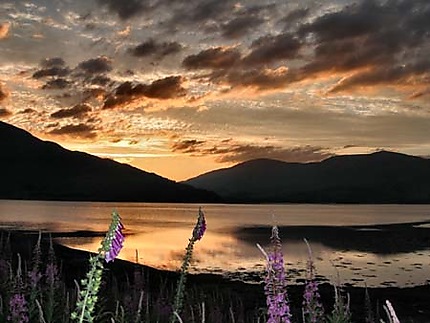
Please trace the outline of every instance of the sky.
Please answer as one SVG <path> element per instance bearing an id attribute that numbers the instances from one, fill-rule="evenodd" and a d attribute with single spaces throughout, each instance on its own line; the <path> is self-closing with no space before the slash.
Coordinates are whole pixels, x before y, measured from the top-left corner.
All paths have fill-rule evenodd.
<path id="1" fill-rule="evenodd" d="M 364 153 L 385 150 L 430 157 L 430 2 L 426 0 L 349 1 L 345 0 L 243 0 L 126 0 L 0 0 L 0 120 L 25 129 L 41 139 L 54 141 L 69 149 L 82 151 L 132 165 L 177 181 L 186 179 L 214 169 L 224 168 L 253 158 L 272 158 L 292 162 L 320 161 L 334 155 Z"/>

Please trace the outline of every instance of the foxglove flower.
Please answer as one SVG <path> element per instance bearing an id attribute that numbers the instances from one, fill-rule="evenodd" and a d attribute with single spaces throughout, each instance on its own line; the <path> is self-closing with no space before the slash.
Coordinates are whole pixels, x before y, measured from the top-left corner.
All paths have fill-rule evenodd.
<path id="1" fill-rule="evenodd" d="M 84 290 L 79 291 L 76 309 L 71 315 L 72 320 L 75 320 L 81 323 L 84 322 L 93 322 L 94 320 L 93 314 L 98 298 L 97 294 L 100 288 L 104 265 L 103 264 L 103 259 L 107 262 L 113 261 L 118 255 L 123 245 L 124 240 L 124 236 L 122 232 L 123 228 L 119 214 L 113 211 L 111 224 L 97 255 L 90 257 L 90 269 L 86 275 L 85 279 L 81 280 L 81 285 Z"/>
<path id="2" fill-rule="evenodd" d="M 200 207 L 199 209 L 199 213 L 197 222 L 195 227 L 193 231 L 193 238 L 195 241 L 200 240 L 203 236 L 206 230 L 206 222 L 205 217 L 203 212 Z"/>
<path id="3" fill-rule="evenodd" d="M 113 220 L 113 228 L 112 232 L 108 233 L 107 237 L 108 243 L 109 248 L 108 251 L 105 251 L 105 261 L 108 262 L 113 261 L 119 254 L 123 246 L 124 238 L 123 232 L 122 231 L 124 227 L 118 214 L 114 213 Z"/>
<path id="4" fill-rule="evenodd" d="M 291 323 L 291 317 L 286 287 L 286 280 L 283 255 L 282 252 L 282 245 L 279 236 L 279 231 L 277 226 L 273 226 L 271 240 L 271 249 L 267 254 L 261 246 L 257 245 L 266 257 L 266 265 L 267 275 L 265 279 L 265 283 L 264 292 L 265 290 L 268 318 L 267 323 Z"/>
<path id="5" fill-rule="evenodd" d="M 193 230 L 192 235 L 189 241 L 183 261 L 181 268 L 173 306 L 173 311 L 171 317 L 171 323 L 174 323 L 179 320 L 178 318 L 183 306 L 183 300 L 186 277 L 191 260 L 193 251 L 193 248 L 196 241 L 201 240 L 206 230 L 206 223 L 205 216 L 200 207 L 199 209 L 197 222 Z"/>

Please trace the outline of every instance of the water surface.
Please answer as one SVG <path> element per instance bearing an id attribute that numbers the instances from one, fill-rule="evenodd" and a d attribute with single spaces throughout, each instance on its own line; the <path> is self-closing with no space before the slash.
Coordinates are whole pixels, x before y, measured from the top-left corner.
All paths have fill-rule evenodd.
<path id="1" fill-rule="evenodd" d="M 270 227 L 274 224 L 278 225 L 284 245 L 283 250 L 290 280 L 293 284 L 304 277 L 307 258 L 307 250 L 302 238 L 308 238 L 311 244 L 316 266 L 321 279 L 336 282 L 339 275 L 341 282 L 364 287 L 364 281 L 369 286 L 408 286 L 424 284 L 430 279 L 430 237 L 430 205 L 313 205 L 302 204 L 272 205 L 255 205 L 127 203 L 56 202 L 34 201 L 12 201 L 2 200 L 0 204 L 0 227 L 59 232 L 69 232 L 84 230 L 104 232 L 108 227 L 112 210 L 118 211 L 122 216 L 127 235 L 124 248 L 120 254 L 121 258 L 162 269 L 175 270 L 179 268 L 184 250 L 194 225 L 199 207 L 203 207 L 207 220 L 207 231 L 202 240 L 196 244 L 192 272 L 217 272 L 230 277 L 250 281 L 261 279 L 264 271 L 264 258 L 254 244 L 267 245 L 271 232 Z M 57 239 L 60 243 L 75 248 L 94 251 L 99 247 L 100 237 L 65 237 Z M 378 226 L 378 224 L 415 223 L 403 226 Z"/>

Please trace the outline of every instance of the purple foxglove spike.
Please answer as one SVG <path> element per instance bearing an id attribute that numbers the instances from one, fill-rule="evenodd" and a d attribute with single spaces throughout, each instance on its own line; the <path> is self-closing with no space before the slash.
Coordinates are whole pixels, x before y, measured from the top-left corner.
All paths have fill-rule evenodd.
<path id="1" fill-rule="evenodd" d="M 123 246 L 123 243 L 125 238 L 122 232 L 124 228 L 123 224 L 121 222 L 120 217 L 111 237 L 109 249 L 105 254 L 105 258 L 106 262 L 109 262 L 114 260 L 119 254 Z"/>
<path id="2" fill-rule="evenodd" d="M 200 208 L 199 211 L 199 215 L 196 226 L 195 227 L 193 231 L 193 239 L 197 241 L 198 240 L 200 240 L 203 236 L 206 230 L 206 222 L 204 214 L 202 210 Z"/>

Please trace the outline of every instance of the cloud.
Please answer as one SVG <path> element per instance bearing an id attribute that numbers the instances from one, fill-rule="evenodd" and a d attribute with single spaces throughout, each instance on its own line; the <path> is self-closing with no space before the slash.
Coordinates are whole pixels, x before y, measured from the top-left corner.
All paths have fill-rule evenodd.
<path id="1" fill-rule="evenodd" d="M 223 20 L 225 16 L 229 16 L 234 9 L 235 4 L 235 0 L 225 0 L 221 1 L 217 0 L 192 0 L 188 1 L 175 1 L 176 7 L 173 11 L 172 17 L 166 22 L 166 26 L 176 31 L 180 26 L 190 26 L 194 28 L 200 28 L 210 23 L 219 22 Z M 171 6 L 172 0 L 167 0 L 163 3 L 168 6 Z"/>
<path id="2" fill-rule="evenodd" d="M 242 37 L 246 35 L 250 30 L 250 29 L 262 24 L 264 21 L 262 18 L 250 16 L 246 16 L 242 17 L 238 17 L 233 19 L 222 25 L 221 29 L 223 37 L 231 39 L 237 39 Z"/>
<path id="3" fill-rule="evenodd" d="M 402 84 L 406 85 L 410 83 L 415 83 L 416 78 L 422 75 L 428 75 L 430 71 L 430 61 L 424 61 L 422 62 L 417 62 L 413 64 L 404 64 L 400 66 L 386 66 L 376 67 L 370 71 L 358 73 L 350 77 L 344 79 L 337 83 L 329 92 L 340 92 L 352 89 L 358 86 L 370 86 L 382 84 L 390 85 L 395 84 Z"/>
<path id="4" fill-rule="evenodd" d="M 311 23 L 305 24 L 301 27 L 300 32 L 305 33 L 313 33 L 317 38 L 318 42 L 325 42 L 367 35 L 379 29 L 383 28 L 385 14 L 379 10 L 380 8 L 375 1 L 363 1 L 358 4 L 354 4 L 349 6 L 344 7 L 339 11 L 328 13 L 320 16 Z"/>
<path id="5" fill-rule="evenodd" d="M 247 35 L 252 32 L 252 28 L 255 30 L 266 20 L 260 16 L 262 9 L 261 7 L 254 7 L 238 14 L 237 16 L 221 25 L 221 33 L 224 38 L 233 39 L 237 39 Z"/>
<path id="6" fill-rule="evenodd" d="M 136 99 L 144 97 L 163 100 L 179 98 L 186 95 L 186 89 L 182 87 L 183 78 L 180 76 L 170 76 L 157 80 L 156 80 L 149 84 L 136 83 L 136 84 L 129 81 L 124 82 L 117 86 L 111 94 L 107 95 L 102 109 L 110 109 L 133 102 Z"/>
<path id="7" fill-rule="evenodd" d="M 112 62 L 108 57 L 104 56 L 100 56 L 100 57 L 84 61 L 78 64 L 77 69 L 84 71 L 85 73 L 90 75 L 97 74 L 101 74 L 106 73 L 112 71 Z"/>
<path id="8" fill-rule="evenodd" d="M 46 58 L 40 62 L 41 69 L 40 69 L 33 73 L 33 78 L 39 79 L 39 78 L 55 76 L 62 77 L 69 75 L 71 71 L 66 65 L 65 60 L 60 57 L 55 57 L 51 58 Z"/>
<path id="9" fill-rule="evenodd" d="M 183 80 L 181 76 L 170 76 L 153 82 L 144 89 L 144 95 L 150 98 L 164 99 L 168 99 L 180 97 L 186 95 L 186 90 L 182 86 L 182 80 Z"/>
<path id="10" fill-rule="evenodd" d="M 310 12 L 309 8 L 297 8 L 287 13 L 287 15 L 283 18 L 282 18 L 280 22 L 285 25 L 285 30 L 287 30 L 291 29 L 294 25 L 299 24 L 301 20 L 308 16 Z"/>
<path id="11" fill-rule="evenodd" d="M 232 86 L 245 87 L 253 87 L 259 90 L 263 90 L 279 88 L 298 80 L 298 74 L 290 72 L 288 68 L 282 65 L 277 68 L 271 68 L 267 67 L 268 64 L 276 62 L 281 59 L 296 58 L 301 47 L 301 43 L 293 36 L 289 34 L 281 34 L 276 36 L 266 36 L 260 38 L 252 44 L 250 53 L 244 58 L 237 48 L 221 47 L 210 48 L 189 56 L 184 59 L 182 65 L 190 70 L 203 69 L 211 69 L 212 73 L 202 77 L 209 77 L 212 82 L 219 83 L 225 83 Z"/>
<path id="12" fill-rule="evenodd" d="M 189 139 L 175 142 L 172 146 L 172 150 L 175 152 L 188 153 L 197 156 L 205 156 L 209 155 L 216 156 L 216 161 L 221 163 L 242 162 L 254 159 L 263 158 L 277 159 L 289 162 L 309 162 L 320 161 L 334 155 L 326 150 L 326 148 L 313 146 L 308 145 L 304 146 L 285 148 L 272 145 L 260 145 L 236 143 L 232 140 L 224 140 L 212 146 L 208 146 L 208 142 L 193 139 Z"/>
<path id="13" fill-rule="evenodd" d="M 222 149 L 217 152 L 217 147 L 214 148 L 213 153 L 222 155 L 216 159 L 219 162 L 241 162 L 253 159 L 264 158 L 276 159 L 291 162 L 311 162 L 320 161 L 334 155 L 331 153 L 325 152 L 323 147 L 304 146 L 302 147 L 285 148 L 277 147 L 269 145 L 265 146 L 252 145 L 246 144 L 248 145 L 234 145 L 228 149 L 222 150 Z"/>
<path id="14" fill-rule="evenodd" d="M 237 49 L 234 48 L 218 47 L 207 49 L 202 51 L 197 54 L 186 57 L 183 61 L 182 65 L 188 69 L 223 69 L 231 67 L 235 64 L 240 61 L 241 55 Z"/>
<path id="15" fill-rule="evenodd" d="M 190 140 L 184 140 L 175 142 L 172 146 L 172 150 L 175 151 L 179 151 L 183 153 L 193 153 L 199 151 L 199 149 L 205 142 L 206 141 L 194 140 L 196 139 L 192 139 Z"/>
<path id="16" fill-rule="evenodd" d="M 247 56 L 243 58 L 243 62 L 247 65 L 256 66 L 254 65 L 268 64 L 282 60 L 298 58 L 299 51 L 302 46 L 300 40 L 293 35 L 288 33 L 284 33 L 275 36 L 269 35 L 260 38 L 253 42 L 251 46 L 251 52 Z"/>
<path id="17" fill-rule="evenodd" d="M 70 86 L 71 82 L 63 78 L 55 78 L 57 79 L 50 80 L 45 83 L 42 87 L 42 89 L 49 90 L 59 90 L 64 89 Z"/>
<path id="18" fill-rule="evenodd" d="M 0 40 L 3 39 L 7 38 L 10 30 L 11 24 L 8 22 L 3 22 L 5 23 L 0 23 Z"/>
<path id="19" fill-rule="evenodd" d="M 11 115 L 13 115 L 11 114 L 13 113 L 5 108 L 1 108 L 0 106 L 0 118 L 7 117 Z"/>
<path id="20" fill-rule="evenodd" d="M 225 75 L 222 75 L 222 81 L 223 81 L 235 87 L 249 87 L 254 88 L 258 90 L 267 90 L 280 88 L 284 87 L 288 84 L 296 81 L 296 75 L 289 72 L 288 68 L 284 67 L 280 67 L 275 69 L 266 68 L 256 69 L 242 70 L 238 69 L 230 71 Z"/>
<path id="21" fill-rule="evenodd" d="M 427 88 L 427 89 L 420 91 L 415 92 L 410 95 L 409 99 L 416 99 L 425 97 L 430 96 L 430 88 Z"/>
<path id="22" fill-rule="evenodd" d="M 9 96 L 9 92 L 3 87 L 5 86 L 2 86 L 1 82 L 0 85 L 0 102 L 7 98 Z"/>
<path id="23" fill-rule="evenodd" d="M 47 69 L 55 67 L 61 68 L 66 66 L 66 63 L 63 58 L 59 57 L 54 57 L 52 58 L 45 58 L 40 64 L 43 68 Z"/>
<path id="24" fill-rule="evenodd" d="M 95 127 L 85 124 L 82 123 L 78 124 L 69 124 L 53 130 L 49 132 L 50 134 L 61 135 L 67 135 L 72 137 L 83 138 L 94 138 L 97 136 L 95 132 Z"/>
<path id="25" fill-rule="evenodd" d="M 177 42 L 157 42 L 152 38 L 128 50 L 131 54 L 137 57 L 141 57 L 152 56 L 158 58 L 156 59 L 161 59 L 169 55 L 173 55 L 179 53 L 182 49 L 182 45 Z"/>
<path id="26" fill-rule="evenodd" d="M 40 78 L 52 76 L 64 77 L 70 74 L 70 69 L 66 67 L 62 67 L 55 66 L 51 67 L 45 68 L 39 70 L 34 73 L 33 74 L 33 78 L 39 79 Z"/>
<path id="27" fill-rule="evenodd" d="M 22 110 L 17 113 L 24 114 L 29 114 L 34 113 L 37 111 L 31 108 L 26 108 Z"/>
<path id="28" fill-rule="evenodd" d="M 425 18 L 430 16 L 430 7 L 427 1 L 421 0 L 411 2 L 405 0 L 378 2 L 369 0 L 344 7 L 337 11 L 325 14 L 308 23 L 304 24 L 299 28 L 298 35 L 304 39 L 314 39 L 307 45 L 314 46 L 314 58 L 297 72 L 302 78 L 313 77 L 317 74 L 331 72 L 344 73 L 344 78 L 332 91 L 344 91 L 360 86 L 391 83 L 400 86 L 404 85 L 412 79 L 418 84 L 426 82 L 420 76 L 429 74 L 429 65 L 422 63 L 430 53 L 428 46 L 428 32 L 430 28 L 430 20 Z M 416 69 L 419 64 L 423 69 Z"/>
<path id="29" fill-rule="evenodd" d="M 129 19 L 135 16 L 140 14 L 145 11 L 150 9 L 149 1 L 143 0 L 129 0 L 125 1 L 121 0 L 98 0 L 97 2 L 101 5 L 107 7 L 109 11 L 117 15 L 120 19 L 125 20 Z"/>
<path id="30" fill-rule="evenodd" d="M 53 118 L 70 118 L 68 117 L 80 118 L 87 115 L 87 113 L 91 111 L 92 110 L 90 105 L 83 103 L 84 104 L 79 104 L 67 109 L 61 109 L 51 114 L 52 119 Z"/>
<path id="31" fill-rule="evenodd" d="M 91 84 L 95 85 L 106 86 L 110 83 L 114 82 L 111 79 L 105 75 L 97 75 L 90 80 Z"/>

